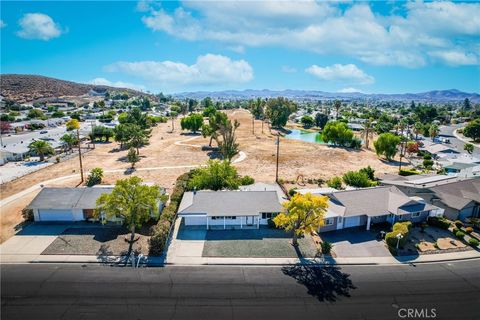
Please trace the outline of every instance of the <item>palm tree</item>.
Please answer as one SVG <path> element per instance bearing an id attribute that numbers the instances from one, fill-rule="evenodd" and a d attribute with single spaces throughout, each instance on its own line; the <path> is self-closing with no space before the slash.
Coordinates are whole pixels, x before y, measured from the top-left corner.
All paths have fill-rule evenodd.
<path id="1" fill-rule="evenodd" d="M 417 122 L 414 124 L 413 131 L 415 134 L 415 140 L 418 140 L 418 134 L 422 132 L 423 128 L 423 124 L 421 122 Z"/>
<path id="2" fill-rule="evenodd" d="M 336 111 L 336 120 L 338 120 L 339 111 L 341 107 L 341 101 L 337 100 L 335 100 L 334 103 L 334 107 Z"/>
<path id="3" fill-rule="evenodd" d="M 370 138 L 373 138 L 373 118 L 371 118 L 369 119 L 364 124 L 364 128 L 361 133 L 362 138 L 363 137 L 365 144 L 366 149 L 369 149 L 369 146 Z"/>
<path id="4" fill-rule="evenodd" d="M 432 142 L 437 135 L 438 137 L 439 132 L 439 128 L 438 125 L 434 124 L 432 124 L 429 129 L 429 134 L 432 140 Z"/>
<path id="5" fill-rule="evenodd" d="M 40 161 L 44 161 L 45 159 L 45 155 L 54 153 L 54 149 L 52 147 L 48 142 L 42 140 L 38 140 L 31 143 L 30 143 L 29 147 L 30 151 L 36 154 L 40 157 Z"/>

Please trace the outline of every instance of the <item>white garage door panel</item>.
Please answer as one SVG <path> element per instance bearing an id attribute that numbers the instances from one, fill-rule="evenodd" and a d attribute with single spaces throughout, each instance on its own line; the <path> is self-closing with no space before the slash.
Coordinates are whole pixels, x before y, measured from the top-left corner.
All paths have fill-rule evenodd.
<path id="1" fill-rule="evenodd" d="M 39 213 L 40 221 L 73 221 L 73 214 L 71 210 L 70 210 L 48 209 L 50 210 L 39 210 Z"/>
<path id="2" fill-rule="evenodd" d="M 345 218 L 344 224 L 344 228 L 359 226 L 360 224 L 360 216 L 356 217 L 351 217 Z"/>
<path id="3" fill-rule="evenodd" d="M 206 225 L 206 217 L 184 217 L 185 225 Z"/>

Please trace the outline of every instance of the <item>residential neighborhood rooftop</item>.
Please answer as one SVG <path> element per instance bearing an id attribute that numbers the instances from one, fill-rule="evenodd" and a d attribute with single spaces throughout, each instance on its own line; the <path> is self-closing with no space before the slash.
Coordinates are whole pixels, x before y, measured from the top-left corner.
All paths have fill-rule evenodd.
<path id="1" fill-rule="evenodd" d="M 107 187 L 96 187 L 92 188 L 88 187 L 80 188 L 55 188 L 53 187 L 43 188 L 27 207 L 30 209 L 94 209 L 96 206 L 96 201 L 99 196 L 104 193 L 110 193 L 114 188 L 109 186 Z"/>

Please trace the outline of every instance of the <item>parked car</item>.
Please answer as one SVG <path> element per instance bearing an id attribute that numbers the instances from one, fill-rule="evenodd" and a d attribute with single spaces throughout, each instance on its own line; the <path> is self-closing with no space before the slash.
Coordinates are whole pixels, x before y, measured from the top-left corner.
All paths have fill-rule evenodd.
<path id="1" fill-rule="evenodd" d="M 39 134 L 45 134 L 49 132 L 47 130 L 43 130 L 39 132 L 41 133 Z"/>

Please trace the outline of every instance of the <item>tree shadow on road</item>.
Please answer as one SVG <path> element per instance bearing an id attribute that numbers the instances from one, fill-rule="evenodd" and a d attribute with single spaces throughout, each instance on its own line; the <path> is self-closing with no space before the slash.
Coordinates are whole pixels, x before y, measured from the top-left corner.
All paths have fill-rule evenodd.
<path id="1" fill-rule="evenodd" d="M 324 301 L 335 302 L 340 296 L 350 297 L 350 290 L 356 289 L 349 277 L 351 275 L 341 272 L 341 268 L 334 266 L 323 266 L 313 263 L 303 263 L 292 266 L 286 266 L 282 268 L 282 272 L 286 275 L 296 279 L 298 283 L 304 285 L 307 289 L 309 294 L 315 297 L 320 301 Z"/>

